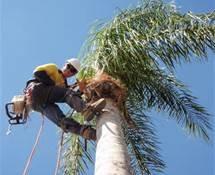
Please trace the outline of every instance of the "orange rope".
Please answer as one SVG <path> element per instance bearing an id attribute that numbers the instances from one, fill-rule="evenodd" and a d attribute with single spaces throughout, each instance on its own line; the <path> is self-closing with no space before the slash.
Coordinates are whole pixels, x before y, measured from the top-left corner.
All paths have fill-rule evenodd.
<path id="1" fill-rule="evenodd" d="M 58 146 L 57 163 L 56 161 L 56 164 L 55 171 L 54 175 L 57 175 L 59 167 L 61 162 L 60 163 L 61 158 L 62 150 L 64 135 L 64 131 L 62 130 L 60 142 Z"/>
<path id="2" fill-rule="evenodd" d="M 37 146 L 42 132 L 44 125 L 44 117 L 42 114 L 42 122 L 37 135 L 36 139 L 31 152 L 26 163 L 25 168 L 22 175 L 27 175 L 29 170 L 30 164 L 35 153 L 36 149 Z"/>

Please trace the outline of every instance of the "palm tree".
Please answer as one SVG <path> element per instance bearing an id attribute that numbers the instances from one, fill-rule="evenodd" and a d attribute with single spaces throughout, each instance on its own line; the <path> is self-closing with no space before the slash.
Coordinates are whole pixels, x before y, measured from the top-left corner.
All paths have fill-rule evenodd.
<path id="1" fill-rule="evenodd" d="M 140 3 L 137 7 L 122 11 L 109 22 L 96 25 L 92 30 L 81 52 L 81 56 L 84 60 L 85 66 L 79 75 L 80 79 L 88 79 L 88 89 L 91 89 L 91 95 L 89 100 L 96 98 L 102 97 L 102 93 L 93 93 L 96 87 L 100 87 L 103 94 L 108 88 L 108 92 L 117 92 L 113 96 L 103 95 L 107 100 L 106 111 L 96 120 L 97 136 L 97 140 L 95 174 L 101 174 L 100 169 L 105 174 L 114 174 L 115 169 L 118 169 L 116 174 L 155 174 L 164 170 L 165 164 L 159 153 L 158 140 L 155 129 L 150 117 L 146 113 L 152 110 L 159 112 L 165 112 L 190 134 L 203 138 L 205 141 L 210 142 L 209 133 L 212 129 L 210 117 L 204 107 L 197 103 L 197 98 L 193 96 L 184 83 L 177 79 L 175 75 L 175 65 L 190 62 L 194 59 L 198 60 L 206 58 L 208 48 L 215 52 L 215 12 L 200 14 L 194 14 L 191 12 L 182 15 L 173 4 L 166 4 L 159 0 L 148 0 Z M 84 173 L 84 167 L 87 167 L 88 160 L 92 160 L 93 151 L 85 151 L 82 139 L 75 136 L 69 136 L 65 145 L 67 150 L 65 162 L 63 168 L 66 174 L 79 174 Z M 88 149 L 94 149 L 93 144 L 88 144 Z M 96 74 L 98 71 L 103 73 Z"/>

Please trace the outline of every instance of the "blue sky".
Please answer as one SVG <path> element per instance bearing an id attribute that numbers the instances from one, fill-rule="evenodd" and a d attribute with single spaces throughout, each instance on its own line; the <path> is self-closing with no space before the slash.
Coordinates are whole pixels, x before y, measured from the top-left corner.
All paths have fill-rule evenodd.
<path id="1" fill-rule="evenodd" d="M 36 113 L 33 114 L 29 122 L 26 126 L 19 126 L 13 127 L 12 134 L 8 136 L 5 135 L 8 125 L 4 109 L 4 104 L 10 101 L 13 96 L 21 93 L 26 81 L 30 78 L 33 70 L 37 65 L 52 62 L 57 64 L 61 67 L 67 58 L 78 56 L 81 47 L 86 38 L 91 24 L 97 20 L 108 20 L 117 12 L 118 8 L 122 9 L 137 4 L 138 0 L 93 0 L 89 1 L 85 0 L 48 0 L 44 1 L 40 0 L 3 0 L 1 3 L 1 25 L 0 48 L 1 84 L 0 88 L 1 106 L 0 135 L 0 175 L 14 175 L 21 174 L 27 157 L 30 152 L 35 139 L 36 134 L 41 122 L 40 115 Z M 153 114 L 161 144 L 161 153 L 167 164 L 166 175 L 211 175 L 215 173 L 213 170 L 214 165 L 212 145 L 208 145 L 201 140 L 188 136 L 174 121 L 168 120 L 166 114 Z M 179 78 L 189 86 L 195 96 L 199 98 L 198 102 L 207 108 L 210 113 L 214 114 L 213 108 L 214 104 L 214 83 L 213 78 L 214 72 L 213 67 L 215 63 L 212 59 L 215 55 L 209 52 L 208 62 L 200 62 L 179 66 L 176 72 Z M 43 175 L 53 174 L 56 159 L 58 136 L 56 127 L 46 119 L 45 128 L 39 146 L 31 166 L 30 175 L 35 175 L 39 174 Z M 181 12 L 192 11 L 198 13 L 212 11 L 215 6 L 215 2 L 211 0 L 198 1 L 192 0 L 177 0 L 176 4 L 181 7 Z M 91 175 L 93 170 L 90 170 L 88 174 Z"/>

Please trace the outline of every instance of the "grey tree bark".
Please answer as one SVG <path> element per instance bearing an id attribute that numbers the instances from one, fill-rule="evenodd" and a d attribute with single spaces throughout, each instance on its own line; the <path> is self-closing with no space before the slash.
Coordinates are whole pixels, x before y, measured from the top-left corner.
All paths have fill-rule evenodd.
<path id="1" fill-rule="evenodd" d="M 130 175 L 131 173 L 130 160 L 129 158 L 124 135 L 122 131 L 122 120 L 120 112 L 117 106 L 112 102 L 113 101 L 108 99 L 106 104 L 105 111 L 97 120 L 97 127 L 96 125 L 97 133 L 97 145 L 96 152 L 95 171 L 95 175 Z"/>

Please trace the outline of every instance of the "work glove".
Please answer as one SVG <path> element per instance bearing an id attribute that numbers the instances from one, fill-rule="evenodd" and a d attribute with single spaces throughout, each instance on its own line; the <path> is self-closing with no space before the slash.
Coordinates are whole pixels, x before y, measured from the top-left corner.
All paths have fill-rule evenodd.
<path id="1" fill-rule="evenodd" d="M 94 140 L 95 142 L 96 138 L 96 130 L 89 125 L 83 125 L 80 132 L 80 135 L 84 138 L 88 140 Z"/>

